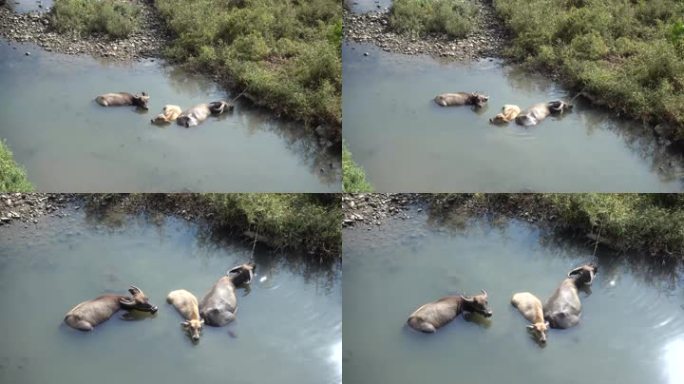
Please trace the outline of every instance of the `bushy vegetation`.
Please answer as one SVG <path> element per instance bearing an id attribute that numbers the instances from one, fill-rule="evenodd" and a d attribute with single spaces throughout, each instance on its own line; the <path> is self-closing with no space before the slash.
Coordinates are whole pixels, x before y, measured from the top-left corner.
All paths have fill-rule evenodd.
<path id="1" fill-rule="evenodd" d="M 13 156 L 11 152 L 2 140 L 0 140 L 0 191 L 5 192 L 26 192 L 34 190 L 31 184 L 27 179 L 25 171 L 14 161 Z"/>
<path id="2" fill-rule="evenodd" d="M 652 255 L 671 255 L 684 260 L 684 195 L 678 194 L 475 194 L 473 195 L 433 195 L 433 206 L 437 209 L 451 209 L 456 206 L 463 207 L 475 207 L 474 212 L 496 212 L 529 218 L 533 217 L 545 223 L 551 223 L 557 231 L 597 239 L 603 244 L 620 251 L 633 251 L 646 252 Z"/>
<path id="3" fill-rule="evenodd" d="M 342 160 L 343 170 L 343 190 L 350 193 L 367 192 L 372 192 L 373 189 L 370 183 L 366 179 L 365 171 L 353 161 L 352 155 L 344 142 L 343 144 Z"/>
<path id="4" fill-rule="evenodd" d="M 51 26 L 61 33 L 67 33 L 76 32 L 82 35 L 97 33 L 105 34 L 115 38 L 124 38 L 135 32 L 139 24 L 140 7 L 134 2 L 119 0 L 55 0 L 50 13 Z"/>
<path id="5" fill-rule="evenodd" d="M 186 0 L 155 0 L 156 5 L 175 37 L 167 51 L 168 56 L 174 61 L 186 63 L 198 69 L 214 73 L 231 82 L 234 88 L 242 90 L 255 101 L 283 115 L 312 124 L 326 123 L 341 128 L 341 92 L 342 86 L 341 65 L 342 3 L 337 0 L 198 0 L 188 4 Z"/>
<path id="6" fill-rule="evenodd" d="M 674 139 L 684 139 L 684 0 L 494 0 L 494 5 L 500 17 L 514 35 L 508 54 L 534 68 L 556 73 L 572 88 L 583 91 L 597 103 L 616 110 L 624 115 L 654 123 L 667 122 L 679 129 Z"/>
<path id="7" fill-rule="evenodd" d="M 96 194 L 87 196 L 88 208 L 94 212 L 108 213 L 121 211 L 130 213 L 149 212 L 157 212 L 171 214 L 182 212 L 196 218 L 205 218 L 216 233 L 232 233 L 240 236 L 246 234 L 273 248 L 304 252 L 310 260 L 318 262 L 331 262 L 341 257 L 341 226 L 342 214 L 340 196 L 333 194 L 276 194 L 262 193 L 246 194 L 237 193 L 233 194 Z"/>
<path id="8" fill-rule="evenodd" d="M 392 29 L 400 33 L 417 36 L 421 36 L 431 33 L 443 33 L 455 38 L 461 38 L 472 32 L 476 24 L 477 9 L 471 0 L 394 0 L 390 9 L 389 22 Z"/>

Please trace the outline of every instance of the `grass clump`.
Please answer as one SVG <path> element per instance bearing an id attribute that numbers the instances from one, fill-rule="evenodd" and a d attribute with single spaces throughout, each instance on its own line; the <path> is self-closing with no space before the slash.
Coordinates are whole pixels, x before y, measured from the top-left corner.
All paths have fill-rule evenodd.
<path id="1" fill-rule="evenodd" d="M 499 15 L 514 37 L 507 54 L 535 69 L 558 74 L 568 86 L 576 90 L 583 90 L 595 103 L 609 107 L 623 115 L 653 123 L 665 122 L 677 128 L 672 138 L 682 140 L 684 136 L 684 1 L 678 0 L 494 0 L 493 4 Z"/>
<path id="2" fill-rule="evenodd" d="M 126 38 L 137 30 L 139 23 L 140 6 L 133 2 L 118 0 L 55 0 L 50 12 L 51 26 L 60 33 L 69 33 L 74 31 L 82 35 L 98 33 L 105 34 L 115 39 Z"/>
<path id="3" fill-rule="evenodd" d="M 185 0 L 155 0 L 156 7 L 175 36 L 167 52 L 170 59 L 187 64 L 199 70 L 211 72 L 228 80 L 239 90 L 246 89 L 246 95 L 256 102 L 284 116 L 306 122 L 310 125 L 325 123 L 341 129 L 341 97 L 342 83 L 341 66 L 342 4 L 336 0 L 196 0 L 190 7 Z"/>
<path id="4" fill-rule="evenodd" d="M 11 152 L 3 141 L 0 139 L 0 191 L 5 192 L 29 192 L 33 190 L 33 187 L 27 178 L 25 172 L 14 160 Z"/>
<path id="5" fill-rule="evenodd" d="M 238 236 L 246 235 L 250 240 L 256 237 L 259 242 L 273 248 L 302 252 L 307 259 L 318 263 L 335 261 L 341 258 L 341 226 L 342 214 L 340 196 L 333 194 L 299 194 L 235 193 L 231 194 L 98 194 L 86 196 L 88 210 L 103 217 L 111 216 L 119 217 L 111 213 L 131 213 L 135 214 L 143 212 L 169 214 L 176 214 L 198 220 L 206 220 L 215 235 L 231 234 Z"/>
<path id="6" fill-rule="evenodd" d="M 684 261 L 684 196 L 680 194 L 506 194 L 436 195 L 432 197 L 432 204 L 434 208 L 448 211 L 454 207 L 466 207 L 474 212 L 495 212 L 526 219 L 533 218 L 538 222 L 550 224 L 558 233 L 587 237 L 593 241 L 597 239 L 604 245 L 622 252 L 642 252 L 654 256 L 673 256 Z"/>
<path id="7" fill-rule="evenodd" d="M 422 36 L 432 33 L 443 33 L 454 38 L 461 38 L 473 31 L 476 25 L 477 8 L 470 0 L 395 0 L 390 8 L 389 21 L 390 27 L 399 33 L 417 36 Z"/>
<path id="8" fill-rule="evenodd" d="M 366 179 L 366 175 L 363 169 L 352 160 L 352 154 L 343 142 L 342 162 L 343 168 L 343 191 L 348 193 L 369 192 L 373 191 L 371 184 Z"/>

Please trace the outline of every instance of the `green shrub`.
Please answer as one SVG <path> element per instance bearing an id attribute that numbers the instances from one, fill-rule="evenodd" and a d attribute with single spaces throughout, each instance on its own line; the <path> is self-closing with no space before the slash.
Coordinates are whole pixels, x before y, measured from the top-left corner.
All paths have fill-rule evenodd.
<path id="1" fill-rule="evenodd" d="M 550 1 L 546 0 L 493 0 L 499 16 L 514 36 L 507 54 L 531 67 L 560 74 L 567 85 L 590 94 L 598 102 L 632 117 L 653 123 L 667 122 L 679 127 L 679 132 L 675 138 L 684 138 L 684 50 L 684 25 L 681 18 L 684 13 L 684 2 L 679 0 L 655 0 L 651 1 L 619 0 Z"/>
<path id="2" fill-rule="evenodd" d="M 53 28 L 62 34 L 75 31 L 82 35 L 94 33 L 103 33 L 115 38 L 126 38 L 138 29 L 140 8 L 135 3 L 119 0 L 56 0 L 50 13 Z"/>
<path id="3" fill-rule="evenodd" d="M 197 0 L 190 8 L 184 0 L 156 0 L 155 5 L 175 36 L 166 53 L 170 59 L 190 65 L 201 71 L 211 71 L 231 80 L 238 89 L 245 89 L 258 103 L 271 109 L 279 114 L 305 122 L 311 127 L 324 122 L 341 130 L 341 99 L 342 85 L 341 66 L 342 4 L 336 0 L 249 0 L 235 1 L 215 0 Z"/>
<path id="4" fill-rule="evenodd" d="M 28 192 L 33 190 L 33 187 L 27 178 L 25 172 L 14 160 L 11 152 L 2 140 L 0 140 L 0 191 L 5 192 Z"/>
<path id="5" fill-rule="evenodd" d="M 343 142 L 343 190 L 350 193 L 367 192 L 372 192 L 373 189 L 370 183 L 366 179 L 365 171 L 353 161 L 351 152 Z"/>
<path id="6" fill-rule="evenodd" d="M 394 0 L 390 11 L 389 22 L 392 29 L 400 33 L 420 36 L 430 33 L 443 33 L 455 38 L 461 38 L 473 31 L 476 22 L 477 10 L 476 6 L 469 0 Z"/>

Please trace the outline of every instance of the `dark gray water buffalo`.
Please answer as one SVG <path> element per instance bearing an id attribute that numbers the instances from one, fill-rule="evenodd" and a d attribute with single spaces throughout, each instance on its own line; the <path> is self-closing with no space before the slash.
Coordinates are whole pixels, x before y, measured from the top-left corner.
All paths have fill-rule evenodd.
<path id="1" fill-rule="evenodd" d="M 69 311 L 64 318 L 65 323 L 73 328 L 84 331 L 91 331 L 94 327 L 107 320 L 120 310 L 135 310 L 152 313 L 156 313 L 158 308 L 150 303 L 145 294 L 137 287 L 131 286 L 129 290 L 131 296 L 127 296 L 111 294 L 107 294 L 88 301 L 82 302 Z"/>
<path id="2" fill-rule="evenodd" d="M 518 309 L 521 314 L 531 323 L 527 327 L 535 336 L 540 343 L 546 343 L 547 339 L 547 331 L 550 323 L 544 320 L 543 309 L 541 301 L 534 295 L 528 292 L 523 292 L 514 294 L 511 300 L 511 304 Z"/>
<path id="3" fill-rule="evenodd" d="M 236 287 L 249 283 L 253 277 L 256 265 L 253 263 L 246 263 L 233 268 L 226 273 L 226 276 L 221 277 L 201 300 L 199 304 L 200 315 L 204 320 L 207 325 L 216 326 L 223 326 L 234 320 L 237 309 L 237 298 L 235 292 Z"/>
<path id="4" fill-rule="evenodd" d="M 449 106 L 472 105 L 479 107 L 483 107 L 486 102 L 487 102 L 489 97 L 487 96 L 476 93 L 460 92 L 456 93 L 449 93 L 441 94 L 435 97 L 434 100 L 437 104 L 444 107 Z"/>
<path id="5" fill-rule="evenodd" d="M 439 300 L 422 305 L 410 315 L 407 321 L 409 326 L 419 331 L 427 333 L 433 333 L 439 328 L 445 325 L 453 320 L 464 311 L 478 313 L 486 317 L 492 317 L 492 311 L 488 308 L 487 291 L 483 290 L 481 294 L 467 297 L 461 295 L 449 296 L 441 298 Z"/>
<path id="6" fill-rule="evenodd" d="M 131 105 L 139 107 L 146 110 L 149 109 L 147 105 L 149 100 L 149 96 L 143 91 L 140 95 L 136 95 L 125 92 L 120 92 L 116 93 L 109 93 L 98 96 L 95 99 L 97 103 L 103 106 L 124 106 Z"/>
<path id="7" fill-rule="evenodd" d="M 170 292 L 167 297 L 167 302 L 173 305 L 185 320 L 181 324 L 188 333 L 193 341 L 199 341 L 200 337 L 200 333 L 204 324 L 204 320 L 200 316 L 197 298 L 190 292 L 182 289 Z"/>
<path id="8" fill-rule="evenodd" d="M 591 285 L 595 276 L 598 271 L 598 266 L 592 263 L 578 267 L 572 270 L 568 273 L 568 277 L 562 281 L 560 285 L 544 305 L 544 317 L 550 324 L 552 328 L 558 328 L 563 329 L 573 327 L 579 323 L 581 314 L 581 303 L 578 290 L 586 285 Z"/>
<path id="9" fill-rule="evenodd" d="M 573 105 L 560 100 L 543 103 L 539 103 L 534 105 L 517 115 L 515 119 L 517 124 L 525 126 L 532 126 L 538 124 L 551 114 L 559 114 L 571 110 Z"/>
<path id="10" fill-rule="evenodd" d="M 232 110 L 234 106 L 230 103 L 223 100 L 215 101 L 215 102 L 199 104 L 188 109 L 182 113 L 177 117 L 176 121 L 178 124 L 187 128 L 198 125 L 207 119 L 211 115 L 218 115 Z"/>

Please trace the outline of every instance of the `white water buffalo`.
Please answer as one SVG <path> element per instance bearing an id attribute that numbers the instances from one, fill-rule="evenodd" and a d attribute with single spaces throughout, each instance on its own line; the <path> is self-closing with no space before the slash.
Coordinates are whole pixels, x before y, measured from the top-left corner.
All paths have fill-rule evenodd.
<path id="1" fill-rule="evenodd" d="M 139 95 L 135 95 L 125 92 L 120 92 L 116 93 L 109 93 L 98 96 L 95 99 L 97 103 L 103 106 L 122 106 L 133 105 L 141 108 L 147 110 L 148 106 L 149 97 L 144 91 Z"/>
<path id="2" fill-rule="evenodd" d="M 478 313 L 486 317 L 492 317 L 492 311 L 488 308 L 487 291 L 483 290 L 481 294 L 468 297 L 461 295 L 449 296 L 441 298 L 439 300 L 422 305 L 410 315 L 407 321 L 409 326 L 419 331 L 427 333 L 434 333 L 439 328 L 445 325 L 453 320 L 464 311 Z"/>
<path id="3" fill-rule="evenodd" d="M 181 107 L 176 105 L 165 105 L 163 108 L 162 113 L 154 117 L 151 121 L 154 124 L 160 125 L 169 123 L 174 121 L 181 115 L 182 111 Z"/>
<path id="4" fill-rule="evenodd" d="M 544 320 L 543 308 L 540 300 L 534 295 L 528 292 L 514 294 L 510 303 L 531 323 L 526 327 L 531 331 L 532 331 L 539 342 L 546 343 L 547 339 L 547 332 L 550 324 Z"/>
<path id="5" fill-rule="evenodd" d="M 521 110 L 519 106 L 515 105 L 504 105 L 501 112 L 493 117 L 489 119 L 489 122 L 493 124 L 504 124 L 508 123 L 513 120 L 520 114 Z"/>
<path id="6" fill-rule="evenodd" d="M 435 97 L 434 100 L 437 104 L 444 107 L 449 106 L 472 105 L 479 107 L 483 107 L 486 102 L 487 102 L 489 97 L 487 96 L 476 93 L 460 92 L 456 93 L 449 93 L 441 94 Z"/>
<path id="7" fill-rule="evenodd" d="M 200 340 L 200 333 L 203 327 L 204 321 L 200 316 L 198 302 L 196 298 L 193 294 L 186 290 L 181 289 L 170 292 L 167 297 L 167 302 L 173 305 L 178 312 L 185 320 L 181 324 L 188 333 L 193 341 L 196 342 Z"/>
<path id="8" fill-rule="evenodd" d="M 201 300 L 199 306 L 200 316 L 204 319 L 205 323 L 211 326 L 223 326 L 234 320 L 237 309 L 237 298 L 235 292 L 236 287 L 249 283 L 253 277 L 256 265 L 250 262 L 233 268 L 226 272 L 226 276 L 221 277 Z"/>
<path id="9" fill-rule="evenodd" d="M 538 124 L 551 114 L 554 113 L 562 113 L 572 109 L 573 105 L 560 100 L 552 101 L 551 102 L 535 104 L 519 114 L 515 119 L 517 124 L 525 126 L 532 126 Z"/>
<path id="10" fill-rule="evenodd" d="M 598 271 L 598 266 L 592 263 L 578 267 L 572 270 L 568 273 L 567 278 L 562 281 L 560 285 L 544 305 L 544 317 L 550 324 L 552 328 L 558 328 L 563 329 L 573 327 L 579 323 L 581 314 L 581 301 L 578 293 L 578 289 L 586 285 L 591 285 L 595 276 Z"/>
<path id="11" fill-rule="evenodd" d="M 82 302 L 69 311 L 64 318 L 65 323 L 71 327 L 83 331 L 90 331 L 96 326 L 107 320 L 120 310 L 135 310 L 152 313 L 156 313 L 158 308 L 150 303 L 145 294 L 138 288 L 131 285 L 129 291 L 132 296 L 127 296 L 111 294 L 107 294 L 88 301 Z"/>
<path id="12" fill-rule="evenodd" d="M 223 100 L 215 101 L 215 102 L 199 104 L 183 112 L 177 117 L 176 121 L 178 124 L 187 128 L 198 125 L 207 119 L 211 115 L 219 115 L 225 112 L 232 110 L 234 106 L 230 103 Z"/>

